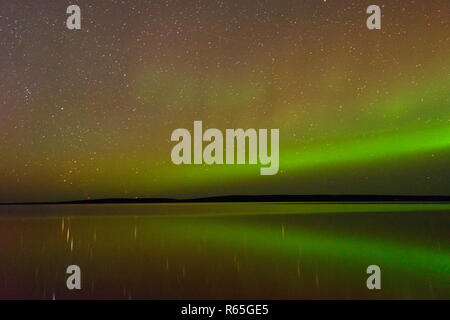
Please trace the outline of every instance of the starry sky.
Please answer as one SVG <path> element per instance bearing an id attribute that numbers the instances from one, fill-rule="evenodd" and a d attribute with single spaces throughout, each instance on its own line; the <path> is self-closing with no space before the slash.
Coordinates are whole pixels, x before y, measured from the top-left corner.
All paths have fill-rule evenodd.
<path id="1" fill-rule="evenodd" d="M 313 0 L 91 1 L 3 0 L 0 4 L 0 186 L 0 202 L 27 201 L 46 201 L 114 197 L 191 197 L 233 194 L 396 194 L 449 195 L 450 112 L 449 0 L 374 1 Z M 260 176 L 258 165 L 175 166 L 171 161 L 170 152 L 175 143 L 170 141 L 171 132 L 177 128 L 193 129 L 193 120 L 203 120 L 203 128 L 280 128 L 280 172 L 273 176 Z M 382 9 L 382 30 L 367 30 L 366 7 L 377 3 Z M 82 18 L 81 30 L 68 30 L 66 8 L 72 4 L 80 5 Z"/>

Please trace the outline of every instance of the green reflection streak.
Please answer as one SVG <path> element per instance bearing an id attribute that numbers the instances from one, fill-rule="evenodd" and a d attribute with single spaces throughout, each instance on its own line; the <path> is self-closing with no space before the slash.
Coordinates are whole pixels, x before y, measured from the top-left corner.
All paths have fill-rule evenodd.
<path id="1" fill-rule="evenodd" d="M 358 263 L 365 265 L 370 262 L 379 264 L 382 269 L 384 265 L 397 270 L 423 277 L 423 272 L 450 279 L 450 253 L 429 248 L 421 245 L 385 239 L 364 234 L 357 237 L 305 230 L 290 230 L 288 224 L 284 235 L 279 228 L 270 228 L 266 226 L 258 226 L 245 223 L 227 222 L 223 220 L 209 220 L 185 221 L 181 223 L 171 220 L 171 227 L 167 227 L 167 232 L 171 232 L 170 236 L 188 241 L 197 241 L 199 237 L 219 245 L 225 250 L 230 250 L 230 246 L 240 249 L 245 244 L 245 248 L 265 254 L 273 259 L 281 259 L 293 257 L 304 251 L 320 259 L 326 259 L 331 265 L 342 260 L 353 264 Z M 186 232 L 197 237 L 186 236 Z M 334 262 L 330 259 L 338 259 Z"/>
<path id="2" fill-rule="evenodd" d="M 299 215 L 318 214 L 339 213 L 362 213 L 397 212 L 419 212 L 446 211 L 450 212 L 450 204 L 422 203 L 313 203 L 284 202 L 280 203 L 225 203 L 203 204 L 175 204 L 172 206 L 181 208 L 184 212 L 182 214 L 178 213 L 159 215 L 152 216 L 167 217 L 223 217 L 275 215 Z M 167 208 L 171 204 L 152 204 L 152 206 L 159 206 Z"/>

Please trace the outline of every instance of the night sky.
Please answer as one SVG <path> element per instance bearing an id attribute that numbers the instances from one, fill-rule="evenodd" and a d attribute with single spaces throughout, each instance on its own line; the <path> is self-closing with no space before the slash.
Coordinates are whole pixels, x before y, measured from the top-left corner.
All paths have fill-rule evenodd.
<path id="1" fill-rule="evenodd" d="M 405 1 L 284 0 L 126 1 L 18 1 L 2 0 L 0 6 L 0 202 L 25 201 L 46 201 L 114 197 L 191 197 L 232 194 L 449 194 L 450 186 L 450 78 L 449 1 Z M 260 165 L 206 165 L 176 166 L 171 161 L 171 132 L 179 127 L 193 130 L 193 120 L 203 120 L 203 128 L 280 128 L 280 170 L 276 176 L 259 175 Z M 382 30 L 366 29 L 366 7 L 377 3 L 382 9 Z M 81 30 L 68 30 L 66 9 L 71 3 L 81 6 L 82 21 Z"/>

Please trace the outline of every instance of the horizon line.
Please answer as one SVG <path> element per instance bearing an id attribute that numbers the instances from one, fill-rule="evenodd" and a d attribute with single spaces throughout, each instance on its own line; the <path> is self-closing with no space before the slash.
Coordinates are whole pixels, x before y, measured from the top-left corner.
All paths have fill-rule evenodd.
<path id="1" fill-rule="evenodd" d="M 57 201 L 48 201 L 14 202 L 0 203 L 0 205 L 36 205 L 81 204 L 104 204 L 161 203 L 207 203 L 240 202 L 244 203 L 255 202 L 365 202 L 370 201 L 381 202 L 385 201 L 390 202 L 394 201 L 399 202 L 413 202 L 417 201 L 434 202 L 450 202 L 450 195 L 391 195 L 369 194 L 316 194 L 304 195 L 282 194 L 269 194 L 267 195 L 227 195 L 189 198 L 152 197 L 116 198 L 80 199 L 75 200 Z"/>

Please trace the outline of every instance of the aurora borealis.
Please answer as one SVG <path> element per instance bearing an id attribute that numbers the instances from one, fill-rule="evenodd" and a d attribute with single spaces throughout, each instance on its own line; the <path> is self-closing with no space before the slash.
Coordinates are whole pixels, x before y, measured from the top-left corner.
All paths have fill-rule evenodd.
<path id="1" fill-rule="evenodd" d="M 397 194 L 448 195 L 450 143 L 450 77 L 448 1 L 375 1 L 382 8 L 382 30 L 366 29 L 366 9 L 373 1 L 308 0 L 286 1 L 48 1 L 2 1 L 0 5 L 0 177 L 0 202 L 45 201 L 113 197 L 192 197 L 227 194 Z M 170 160 L 170 133 L 177 128 L 191 128 L 194 120 L 201 120 L 206 128 L 280 128 L 280 170 L 276 176 L 259 176 L 259 166 L 220 165 L 176 166 Z M 68 4 L 79 4 L 82 14 L 82 30 L 69 30 L 64 26 Z"/>
<path id="2" fill-rule="evenodd" d="M 57 0 L 1 0 L 0 5 L 0 244 L 0 299 L 422 299 L 448 299 L 450 292 L 450 193 L 450 49 L 448 0 L 171 0 Z M 233 157 L 243 162 L 243 142 L 234 150 L 228 142 L 248 129 L 253 135 L 252 155 L 256 153 L 256 135 L 258 131 L 258 159 L 251 164 L 235 164 Z M 381 30 L 369 30 L 366 25 L 368 5 L 381 7 Z M 70 30 L 66 25 L 68 5 L 81 9 L 81 30 Z M 68 286 L 68 266 L 81 271 L 78 287 Z M 380 286 L 369 285 L 371 267 L 377 267 Z M 202 153 L 213 135 L 220 148 Z M 271 175 L 263 175 L 271 149 Z M 270 132 L 270 143 L 261 143 L 261 137 Z M 169 200 L 208 197 L 214 198 L 179 201 Z M 226 157 L 221 165 L 219 149 Z"/>

